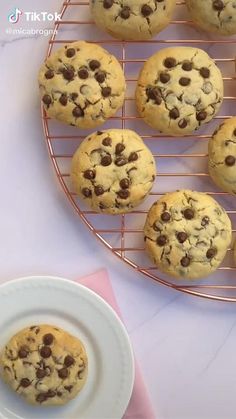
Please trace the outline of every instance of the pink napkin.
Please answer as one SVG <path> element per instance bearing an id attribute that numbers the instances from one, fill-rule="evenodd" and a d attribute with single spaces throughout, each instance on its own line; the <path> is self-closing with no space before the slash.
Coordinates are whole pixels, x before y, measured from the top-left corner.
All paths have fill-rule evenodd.
<path id="1" fill-rule="evenodd" d="M 133 391 L 131 399 L 123 419 L 155 419 L 155 416 L 153 412 L 149 397 L 138 366 L 136 362 L 135 381 Z M 111 283 L 109 279 L 108 274 L 106 270 L 100 270 L 100 271 L 85 277 L 79 279 L 78 282 L 94 291 L 110 304 L 110 305 L 117 313 L 121 318 L 121 314 L 115 298 Z"/>

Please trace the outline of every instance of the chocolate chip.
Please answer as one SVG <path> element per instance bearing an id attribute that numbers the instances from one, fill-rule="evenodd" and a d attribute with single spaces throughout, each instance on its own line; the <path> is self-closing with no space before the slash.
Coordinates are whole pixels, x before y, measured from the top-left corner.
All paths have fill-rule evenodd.
<path id="1" fill-rule="evenodd" d="M 224 9 L 224 5 L 223 1 L 219 0 L 214 0 L 213 3 L 212 7 L 213 7 L 214 10 L 221 11 Z"/>
<path id="2" fill-rule="evenodd" d="M 182 86 L 187 86 L 191 83 L 191 79 L 186 77 L 181 77 L 179 81 L 179 84 Z"/>
<path id="3" fill-rule="evenodd" d="M 108 166 L 112 163 L 112 159 L 110 155 L 107 155 L 101 158 L 101 165 L 104 166 Z"/>
<path id="4" fill-rule="evenodd" d="M 128 158 L 128 161 L 131 162 L 138 160 L 138 154 L 135 152 L 131 152 Z"/>
<path id="5" fill-rule="evenodd" d="M 89 169 L 85 171 L 84 174 L 84 178 L 90 180 L 95 179 L 96 174 L 94 170 L 91 170 Z"/>
<path id="6" fill-rule="evenodd" d="M 120 190 L 117 194 L 121 199 L 127 199 L 130 195 L 130 193 L 128 189 L 124 189 Z"/>
<path id="7" fill-rule="evenodd" d="M 234 136 L 236 136 L 236 128 L 233 133 Z"/>
<path id="8" fill-rule="evenodd" d="M 89 64 L 90 69 L 93 71 L 94 71 L 99 68 L 100 68 L 101 65 L 99 61 L 97 60 L 91 60 Z"/>
<path id="9" fill-rule="evenodd" d="M 180 243 L 183 243 L 187 240 L 188 236 L 185 232 L 180 232 L 177 234 L 177 238 Z"/>
<path id="10" fill-rule="evenodd" d="M 67 378 L 69 373 L 67 368 L 63 367 L 65 368 L 63 368 L 59 370 L 58 371 L 58 375 L 61 379 L 65 379 Z"/>
<path id="11" fill-rule="evenodd" d="M 165 212 L 161 214 L 161 219 L 163 222 L 167 222 L 170 221 L 171 217 L 170 213 L 165 211 Z"/>
<path id="12" fill-rule="evenodd" d="M 85 68 L 83 68 L 78 71 L 78 76 L 82 79 L 87 79 L 89 76 L 88 70 Z"/>
<path id="13" fill-rule="evenodd" d="M 71 96 L 72 101 L 75 101 L 78 97 L 78 93 L 72 93 Z"/>
<path id="14" fill-rule="evenodd" d="M 43 346 L 40 350 L 40 355 L 44 358 L 48 358 L 50 357 L 52 353 L 51 348 L 47 346 Z"/>
<path id="15" fill-rule="evenodd" d="M 128 189 L 130 185 L 130 183 L 129 179 L 125 178 L 121 180 L 120 183 L 119 182 L 121 188 L 124 189 Z"/>
<path id="16" fill-rule="evenodd" d="M 186 119 L 181 119 L 178 124 L 179 128 L 183 129 L 187 127 L 187 123 L 188 124 Z"/>
<path id="17" fill-rule="evenodd" d="M 64 389 L 68 391 L 68 392 L 72 392 L 71 391 L 73 387 L 74 386 L 70 385 L 68 386 L 64 386 Z"/>
<path id="18" fill-rule="evenodd" d="M 45 370 L 43 369 L 37 369 L 36 373 L 36 377 L 39 379 L 43 379 L 47 374 Z"/>
<path id="19" fill-rule="evenodd" d="M 44 104 L 49 106 L 52 102 L 52 100 L 50 96 L 46 94 L 45 94 L 42 99 Z"/>
<path id="20" fill-rule="evenodd" d="M 146 94 L 149 99 L 154 100 L 156 104 L 160 105 L 162 101 L 160 89 L 159 91 L 158 87 L 150 87 L 146 89 Z"/>
<path id="21" fill-rule="evenodd" d="M 160 246 L 161 246 L 161 247 L 166 245 L 167 241 L 167 237 L 164 235 L 160 235 L 157 239 L 156 243 Z"/>
<path id="22" fill-rule="evenodd" d="M 29 387 L 31 383 L 29 379 L 27 378 L 23 378 L 22 380 L 21 378 L 20 385 L 21 386 L 25 388 Z"/>
<path id="23" fill-rule="evenodd" d="M 118 155 L 122 153 L 125 149 L 125 145 L 121 143 L 118 143 L 115 148 L 115 153 Z"/>
<path id="24" fill-rule="evenodd" d="M 190 208 L 186 208 L 188 209 L 185 209 L 183 213 L 184 217 L 188 220 L 190 220 L 194 218 L 194 210 Z"/>
<path id="25" fill-rule="evenodd" d="M 47 393 L 46 392 L 46 397 L 51 398 L 52 398 L 56 396 L 56 392 L 53 390 L 49 389 Z"/>
<path id="26" fill-rule="evenodd" d="M 121 18 L 126 20 L 127 19 L 130 17 L 130 8 L 128 6 L 124 6 L 121 11 L 120 14 L 120 16 Z"/>
<path id="27" fill-rule="evenodd" d="M 67 367 L 69 367 L 75 363 L 75 361 L 73 357 L 69 355 L 67 355 L 64 360 L 64 365 Z"/>
<path id="28" fill-rule="evenodd" d="M 200 70 L 200 75 L 204 78 L 209 78 L 210 74 L 210 70 L 206 67 L 202 67 Z"/>
<path id="29" fill-rule="evenodd" d="M 196 118 L 198 121 L 202 121 L 206 119 L 207 117 L 207 113 L 206 111 L 202 111 L 196 114 Z"/>
<path id="30" fill-rule="evenodd" d="M 167 68 L 171 68 L 175 67 L 177 63 L 175 58 L 171 57 L 167 57 L 164 61 L 164 66 Z"/>
<path id="31" fill-rule="evenodd" d="M 92 195 L 92 194 L 91 190 L 87 188 L 83 188 L 82 190 L 82 194 L 87 198 L 91 197 Z"/>
<path id="32" fill-rule="evenodd" d="M 74 48 L 68 48 L 66 51 L 66 55 L 68 58 L 72 58 L 75 54 L 76 52 Z"/>
<path id="33" fill-rule="evenodd" d="M 168 83 L 171 77 L 170 76 L 168 73 L 163 72 L 161 73 L 160 74 L 160 81 L 165 84 L 166 83 Z"/>
<path id="34" fill-rule="evenodd" d="M 67 95 L 66 94 L 62 94 L 59 99 L 59 103 L 60 101 L 61 105 L 66 106 L 68 101 L 67 99 Z"/>
<path id="35" fill-rule="evenodd" d="M 61 397 L 63 393 L 59 391 L 57 391 L 57 396 L 60 397 Z"/>
<path id="36" fill-rule="evenodd" d="M 46 71 L 45 76 L 46 79 L 52 79 L 54 77 L 54 73 L 53 70 L 50 69 Z"/>
<path id="37" fill-rule="evenodd" d="M 100 196 L 100 195 L 104 194 L 104 190 L 102 186 L 100 185 L 96 186 L 95 185 L 94 191 L 96 196 Z"/>
<path id="38" fill-rule="evenodd" d="M 209 217 L 207 216 L 203 217 L 203 218 L 201 222 L 201 225 L 204 226 L 208 225 L 210 221 Z"/>
<path id="39" fill-rule="evenodd" d="M 22 359 L 27 357 L 29 353 L 29 352 L 28 348 L 24 347 L 21 347 L 18 352 L 18 354 L 19 358 L 20 358 Z"/>
<path id="40" fill-rule="evenodd" d="M 102 96 L 105 98 L 110 96 L 111 95 L 111 91 L 112 91 L 110 87 L 103 87 L 102 90 Z"/>
<path id="41" fill-rule="evenodd" d="M 112 142 L 111 138 L 107 137 L 103 139 L 102 144 L 105 146 L 111 146 Z"/>
<path id="42" fill-rule="evenodd" d="M 40 403 L 42 403 L 47 400 L 47 397 L 45 393 L 41 393 L 36 396 L 36 401 Z"/>
<path id="43" fill-rule="evenodd" d="M 169 114 L 170 118 L 176 120 L 178 117 L 179 119 L 180 114 L 178 109 L 176 108 L 172 108 L 174 109 L 170 110 Z"/>
<path id="44" fill-rule="evenodd" d="M 236 161 L 236 158 L 234 156 L 230 155 L 226 157 L 225 160 L 225 164 L 228 166 L 234 166 Z"/>
<path id="45" fill-rule="evenodd" d="M 103 134 L 103 132 L 101 131 L 97 131 L 97 135 L 99 136 Z"/>
<path id="46" fill-rule="evenodd" d="M 215 248 L 210 248 L 209 250 L 208 248 L 208 252 L 207 250 L 206 256 L 208 259 L 212 259 L 217 253 L 217 249 Z"/>
<path id="47" fill-rule="evenodd" d="M 188 60 L 184 61 L 182 65 L 182 69 L 185 71 L 191 71 L 193 69 L 193 65 L 191 61 L 186 61 Z"/>
<path id="48" fill-rule="evenodd" d="M 76 106 L 73 110 L 72 113 L 75 118 L 83 117 L 84 116 L 84 112 L 82 108 L 80 106 Z"/>
<path id="49" fill-rule="evenodd" d="M 115 164 L 120 167 L 121 166 L 125 165 L 126 163 L 127 165 L 127 159 L 123 157 L 119 157 L 115 160 Z"/>
<path id="50" fill-rule="evenodd" d="M 104 0 L 103 3 L 103 7 L 106 9 L 108 9 L 112 7 L 114 2 L 114 0 Z"/>
<path id="51" fill-rule="evenodd" d="M 63 69 L 62 73 L 64 78 L 69 81 L 73 79 L 74 77 L 74 70 L 65 68 L 66 69 Z"/>
<path id="52" fill-rule="evenodd" d="M 188 267 L 189 266 L 191 261 L 189 257 L 186 256 L 182 258 L 181 261 L 181 265 L 184 267 Z"/>
<path id="53" fill-rule="evenodd" d="M 46 345 L 51 345 L 53 343 L 54 337 L 51 333 L 47 333 L 49 334 L 45 334 L 43 337 L 43 343 Z"/>
<path id="54" fill-rule="evenodd" d="M 147 17 L 153 13 L 153 9 L 148 5 L 146 4 L 142 6 L 141 11 L 142 15 L 145 17 Z"/>
<path id="55" fill-rule="evenodd" d="M 95 75 L 96 76 L 94 76 L 97 81 L 97 82 L 102 83 L 105 81 L 106 77 L 106 73 L 102 71 L 98 71 Z"/>

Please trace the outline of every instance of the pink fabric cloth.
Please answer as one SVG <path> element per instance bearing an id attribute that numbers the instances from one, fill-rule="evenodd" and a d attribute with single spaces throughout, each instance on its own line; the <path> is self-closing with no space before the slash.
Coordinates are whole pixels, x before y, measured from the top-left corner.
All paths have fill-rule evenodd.
<path id="1" fill-rule="evenodd" d="M 137 363 L 136 362 L 135 379 L 134 386 L 132 396 L 130 402 L 123 418 L 124 419 L 155 419 L 150 400 Z M 85 277 L 79 279 L 78 282 L 94 291 L 110 304 L 110 305 L 117 313 L 121 318 L 121 314 L 117 304 L 110 280 L 109 279 L 108 274 L 106 270 L 100 270 L 100 271 Z"/>

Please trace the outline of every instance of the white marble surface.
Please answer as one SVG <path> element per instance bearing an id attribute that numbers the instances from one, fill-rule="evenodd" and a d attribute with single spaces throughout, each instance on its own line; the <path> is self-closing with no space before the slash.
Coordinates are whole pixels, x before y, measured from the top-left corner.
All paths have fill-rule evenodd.
<path id="1" fill-rule="evenodd" d="M 1 190 L 0 245 L 0 281 L 3 282 L 16 277 L 34 274 L 49 274 L 62 276 L 73 279 L 102 267 L 108 269 L 117 298 L 150 394 L 157 419 L 233 419 L 236 415 L 236 400 L 235 396 L 236 376 L 236 359 L 235 355 L 236 335 L 236 305 L 209 301 L 188 296 L 155 284 L 122 263 L 103 247 L 90 233 L 80 221 L 65 198 L 58 184 L 48 157 L 41 125 L 36 77 L 39 65 L 44 57 L 48 41 L 47 37 L 36 35 L 26 36 L 22 35 L 10 36 L 4 32 L 9 25 L 6 18 L 11 8 L 16 6 L 25 11 L 58 11 L 61 0 L 43 0 L 39 2 L 28 0 L 19 0 L 17 5 L 15 1 L 9 0 L 0 4 L 1 19 L 0 38 L 1 82 L 0 86 L 1 94 L 1 139 L 0 168 Z M 42 22 L 37 25 L 22 23 L 22 27 L 50 27 Z"/>

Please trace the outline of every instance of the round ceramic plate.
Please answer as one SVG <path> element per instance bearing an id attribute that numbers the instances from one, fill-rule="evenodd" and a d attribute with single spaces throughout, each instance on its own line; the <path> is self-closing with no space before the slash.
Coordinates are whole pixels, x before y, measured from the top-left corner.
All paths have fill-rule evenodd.
<path id="1" fill-rule="evenodd" d="M 0 380 L 0 418 L 47 419 L 104 418 L 121 418 L 126 409 L 132 392 L 134 377 L 134 364 L 132 351 L 127 332 L 116 314 L 106 302 L 90 290 L 71 281 L 60 278 L 50 277 L 31 277 L 11 281 L 0 286 L 0 347 L 4 346 L 12 335 L 22 328 L 36 323 L 47 323 L 61 327 L 82 340 L 85 346 L 88 356 L 88 364 L 89 368 L 87 382 L 79 395 L 64 407 L 33 407 L 25 403 L 23 399 L 14 393 Z"/>

